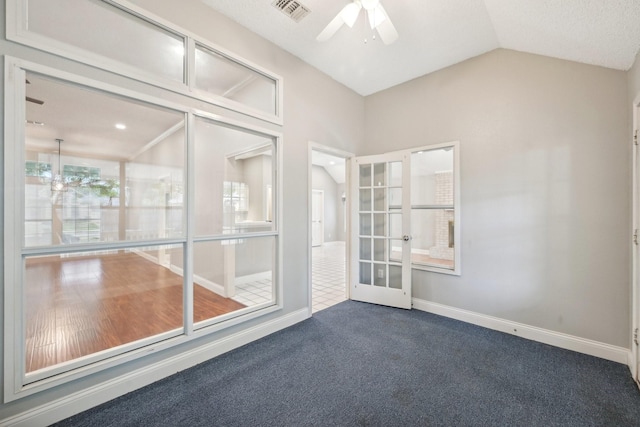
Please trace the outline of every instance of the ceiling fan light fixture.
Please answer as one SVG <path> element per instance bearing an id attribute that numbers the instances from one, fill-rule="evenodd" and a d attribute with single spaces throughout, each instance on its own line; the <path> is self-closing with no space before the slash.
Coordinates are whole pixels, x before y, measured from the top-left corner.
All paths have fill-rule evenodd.
<path id="1" fill-rule="evenodd" d="M 351 28 L 352 28 L 359 14 L 361 7 L 360 5 L 354 2 L 355 3 L 351 3 L 344 7 L 340 13 L 340 15 L 345 24 Z"/>
<path id="2" fill-rule="evenodd" d="M 380 8 L 375 8 L 367 11 L 370 25 L 372 30 L 376 28 L 383 22 L 387 19 L 385 15 L 381 10 Z"/>
<path id="3" fill-rule="evenodd" d="M 378 5 L 379 4 L 379 0 L 360 0 L 361 3 L 363 8 L 368 11 L 374 10 Z"/>
<path id="4" fill-rule="evenodd" d="M 380 38 L 385 45 L 389 45 L 398 39 L 398 34 L 383 6 L 379 0 L 354 0 L 344 7 L 328 24 L 316 38 L 317 41 L 323 42 L 328 40 L 345 24 L 352 28 L 359 15 L 360 10 L 364 8 L 367 12 L 367 16 L 372 29 L 376 29 Z M 376 38 L 374 33 L 373 38 Z"/>

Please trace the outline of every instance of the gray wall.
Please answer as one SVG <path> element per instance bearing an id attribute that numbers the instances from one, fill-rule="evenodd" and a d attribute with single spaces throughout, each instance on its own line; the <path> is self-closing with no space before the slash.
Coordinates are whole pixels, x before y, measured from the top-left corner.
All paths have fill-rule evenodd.
<path id="1" fill-rule="evenodd" d="M 366 98 L 366 144 L 361 144 L 357 154 L 370 154 L 459 139 L 461 157 L 462 273 L 460 277 L 424 272 L 413 272 L 413 293 L 415 297 L 471 311 L 628 348 L 630 329 L 630 172 L 628 133 L 627 77 L 625 72 L 499 49 Z"/>
<path id="2" fill-rule="evenodd" d="M 315 69 L 221 15 L 197 0 L 174 1 L 170 0 L 136 0 L 132 2 L 248 60 L 284 77 L 284 116 L 285 124 L 282 128 L 175 94 L 167 94 L 145 84 L 6 41 L 5 35 L 5 0 L 0 1 L 0 52 L 138 91 L 180 102 L 232 118 L 250 122 L 256 126 L 282 130 L 284 166 L 281 172 L 284 178 L 282 240 L 285 261 L 283 275 L 284 291 L 283 310 L 227 329 L 212 336 L 188 343 L 183 346 L 149 355 L 132 362 L 8 404 L 0 403 L 0 420 L 37 406 L 88 388 L 206 343 L 214 338 L 220 338 L 306 307 L 308 300 L 307 274 L 309 246 L 307 240 L 298 236 L 307 236 L 308 141 L 312 140 L 344 151 L 354 151 L 354 144 L 361 144 L 364 139 L 364 99 Z M 4 134 L 3 121 L 0 121 L 0 134 Z M 0 67 L 0 78 L 5 72 Z M 4 104 L 0 104 L 0 111 L 4 110 Z M 0 216 L 5 209 L 1 206 Z M 0 292 L 0 305 L 3 297 Z"/>

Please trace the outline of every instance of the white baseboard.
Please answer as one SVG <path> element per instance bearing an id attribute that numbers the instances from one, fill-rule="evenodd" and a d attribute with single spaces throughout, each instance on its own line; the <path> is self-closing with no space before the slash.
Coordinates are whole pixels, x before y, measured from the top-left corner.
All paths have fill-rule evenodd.
<path id="1" fill-rule="evenodd" d="M 193 277 L 194 283 L 195 283 L 223 297 L 228 298 L 229 296 L 225 290 L 224 286 L 204 278 L 198 275 L 194 274 Z"/>
<path id="2" fill-rule="evenodd" d="M 0 421 L 0 425 L 5 426 L 32 427 L 46 426 L 59 421 L 140 388 L 244 345 L 302 321 L 310 317 L 308 309 L 304 308 L 289 314 L 210 343 L 188 352 L 170 358 L 79 392 L 67 396 Z"/>
<path id="3" fill-rule="evenodd" d="M 223 297 L 227 298 L 228 296 L 224 287 L 224 286 L 204 278 L 196 274 L 193 274 L 193 282 Z M 170 271 L 182 277 L 183 275 L 183 268 L 176 266 L 172 264 L 170 267 Z"/>
<path id="4" fill-rule="evenodd" d="M 140 256 L 145 259 L 159 265 L 159 262 L 158 257 L 149 254 L 144 251 L 137 248 L 133 248 L 129 250 L 131 251 L 130 252 L 134 253 L 139 256 Z"/>
<path id="5" fill-rule="evenodd" d="M 469 311 L 415 298 L 412 299 L 413 308 L 462 321 L 494 330 L 518 336 L 527 339 L 578 352 L 627 365 L 631 359 L 630 350 L 625 348 L 603 343 L 545 329 Z"/>

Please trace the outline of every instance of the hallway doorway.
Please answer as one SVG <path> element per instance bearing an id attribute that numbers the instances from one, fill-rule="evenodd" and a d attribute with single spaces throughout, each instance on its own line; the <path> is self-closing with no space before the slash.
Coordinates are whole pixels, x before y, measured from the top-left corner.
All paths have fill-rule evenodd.
<path id="1" fill-rule="evenodd" d="M 347 286 L 347 206 L 346 159 L 335 153 L 313 148 L 311 152 L 311 170 L 310 174 L 311 186 L 310 226 L 311 230 L 311 305 L 313 313 L 348 299 Z"/>

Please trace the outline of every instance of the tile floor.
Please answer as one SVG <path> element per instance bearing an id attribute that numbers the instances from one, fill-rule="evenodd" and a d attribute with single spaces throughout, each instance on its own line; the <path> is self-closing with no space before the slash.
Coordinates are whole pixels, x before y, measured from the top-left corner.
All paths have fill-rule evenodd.
<path id="1" fill-rule="evenodd" d="M 328 242 L 321 246 L 312 248 L 312 309 L 313 313 L 346 300 L 345 251 L 345 242 Z M 236 284 L 236 294 L 232 299 L 247 306 L 253 306 L 270 300 L 272 291 L 270 278 L 266 277 L 262 279 Z"/>
<path id="2" fill-rule="evenodd" d="M 345 251 L 345 242 L 328 242 L 320 246 L 312 247 L 312 311 L 313 313 L 346 300 Z"/>
<path id="3" fill-rule="evenodd" d="M 272 281 L 269 273 L 267 277 L 257 280 L 241 283 L 236 283 L 236 294 L 232 299 L 249 307 L 257 305 L 266 302 L 271 301 L 272 297 Z"/>

